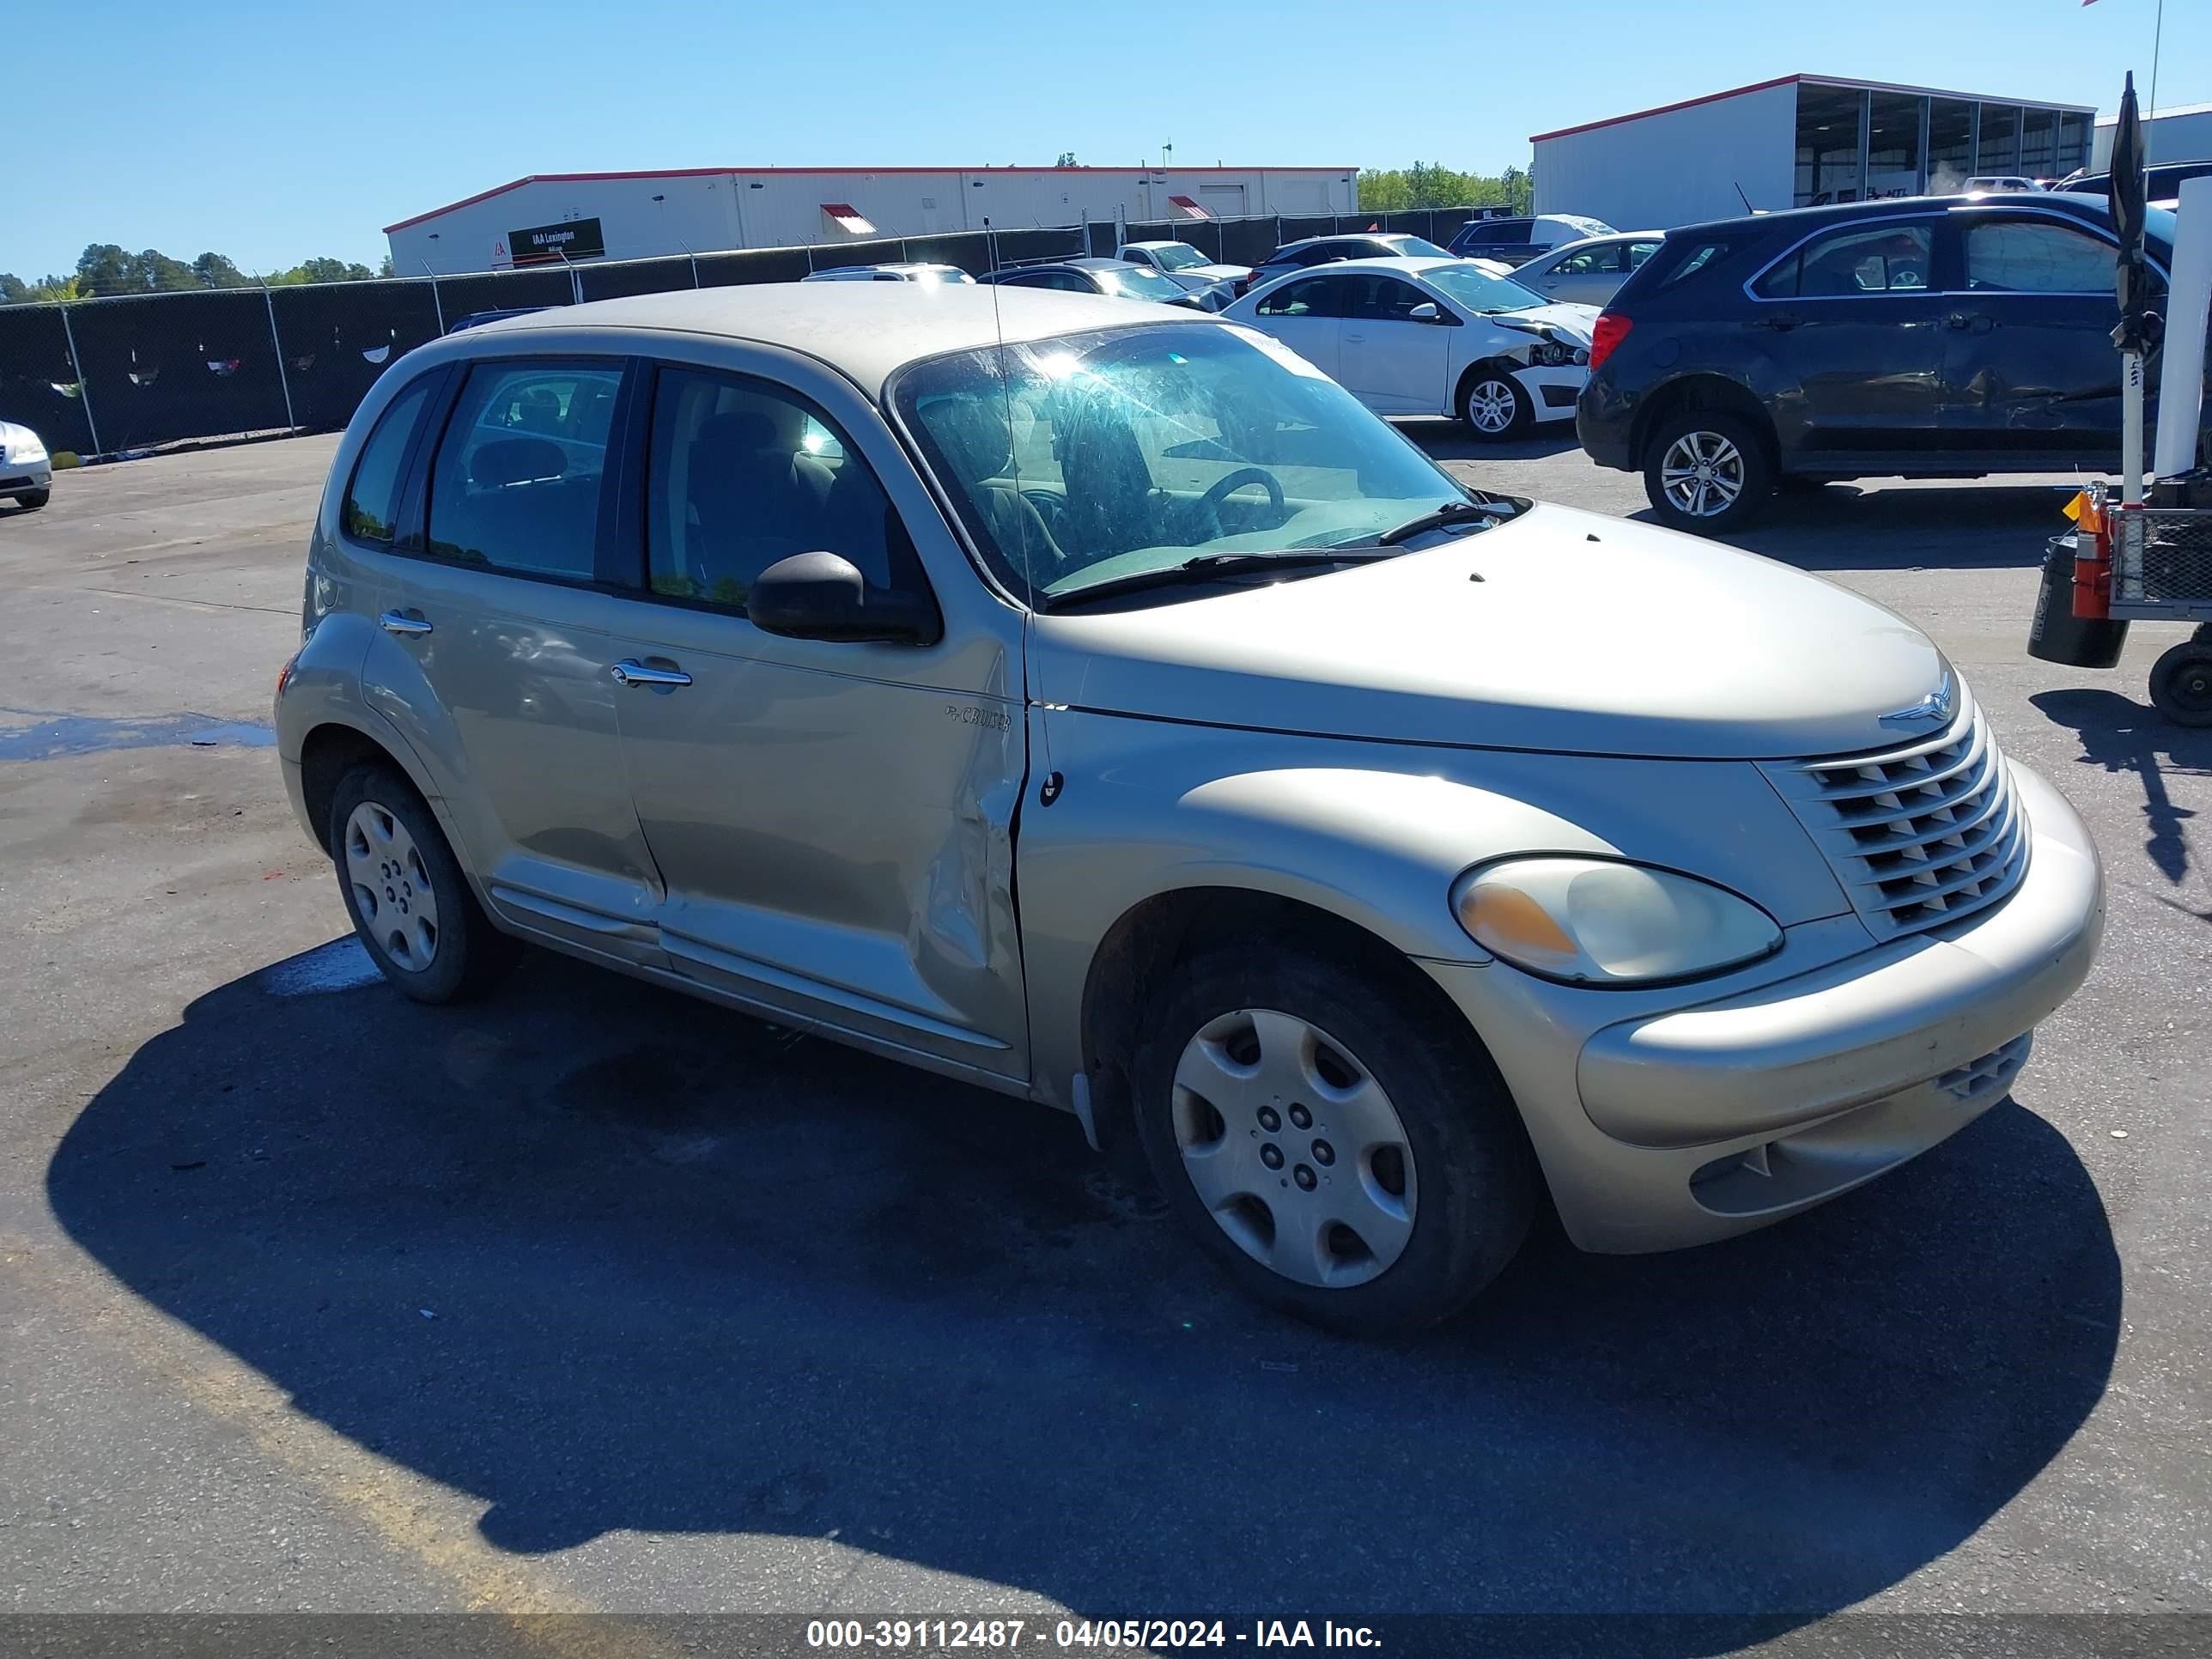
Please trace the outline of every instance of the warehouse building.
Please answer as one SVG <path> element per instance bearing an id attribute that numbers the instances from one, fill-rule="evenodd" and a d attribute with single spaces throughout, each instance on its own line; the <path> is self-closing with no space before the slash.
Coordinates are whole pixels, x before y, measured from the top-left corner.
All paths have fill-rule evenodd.
<path id="1" fill-rule="evenodd" d="M 1269 215 L 1300 216 L 1357 212 L 1357 167 L 1173 167 L 721 168 L 532 175 L 385 228 L 397 275 L 453 274 L 559 262 L 704 253 L 719 250 L 840 244 L 970 230 L 1050 228 L 1093 222 L 1205 220 Z"/>
<path id="2" fill-rule="evenodd" d="M 1661 228 L 1763 210 L 1944 191 L 1980 174 L 2057 179 L 2088 164 L 2095 108 L 1806 75 L 1793 75 L 1650 110 L 1532 136 L 1536 212 L 1587 215 L 1623 229 Z"/>
<path id="3" fill-rule="evenodd" d="M 2146 158 L 2152 163 L 2212 161 L 2212 103 L 2163 109 L 2142 118 Z M 2096 125 L 2091 166 L 2097 171 L 2108 171 L 2118 119 L 2117 115 L 2100 118 Z"/>

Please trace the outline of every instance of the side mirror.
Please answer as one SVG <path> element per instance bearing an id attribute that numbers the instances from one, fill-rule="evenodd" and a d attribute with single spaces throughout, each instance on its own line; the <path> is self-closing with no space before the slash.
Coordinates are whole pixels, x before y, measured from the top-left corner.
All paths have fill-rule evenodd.
<path id="1" fill-rule="evenodd" d="M 788 556 L 763 569 L 745 596 L 747 618 L 763 631 L 786 637 L 832 641 L 932 644 L 942 637 L 942 621 L 933 603 L 925 598 L 886 592 L 870 592 L 865 577 L 849 561 L 832 552 L 817 551 Z"/>
<path id="2" fill-rule="evenodd" d="M 1440 321 L 1443 314 L 1438 305 L 1434 302 L 1422 302 L 1413 307 L 1407 313 L 1409 319 L 1419 322 L 1433 324 Z"/>

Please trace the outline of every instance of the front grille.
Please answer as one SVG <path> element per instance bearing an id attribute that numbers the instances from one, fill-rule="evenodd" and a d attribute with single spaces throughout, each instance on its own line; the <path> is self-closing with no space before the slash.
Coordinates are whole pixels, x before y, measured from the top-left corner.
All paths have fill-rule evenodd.
<path id="1" fill-rule="evenodd" d="M 2033 1032 L 2018 1036 L 1990 1054 L 1943 1074 L 1937 1080 L 1938 1086 L 1962 1103 L 1972 1103 L 2008 1088 L 2025 1065 L 2033 1041 Z"/>
<path id="2" fill-rule="evenodd" d="M 1969 704 L 1944 733 L 1866 754 L 1763 764 L 1763 769 L 1826 856 L 1856 912 L 1878 937 L 1886 939 L 1925 931 L 2000 902 L 2018 884 L 2027 870 L 2029 840 L 2007 765 L 1978 709 Z"/>

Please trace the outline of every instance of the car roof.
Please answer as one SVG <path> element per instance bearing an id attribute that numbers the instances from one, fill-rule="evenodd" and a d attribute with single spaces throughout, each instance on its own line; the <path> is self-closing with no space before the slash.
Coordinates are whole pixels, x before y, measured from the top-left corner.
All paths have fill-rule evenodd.
<path id="1" fill-rule="evenodd" d="M 1078 256 L 1054 263 L 1081 269 L 1093 270 L 1106 269 L 1119 270 L 1133 268 L 1133 263 L 1104 256 Z"/>
<path id="2" fill-rule="evenodd" d="M 1620 231 L 1582 237 L 1557 246 L 1546 251 L 1540 257 L 1547 258 L 1590 246 L 1612 243 L 1662 240 L 1668 233 L 1661 230 L 1654 229 L 1641 231 Z"/>
<path id="3" fill-rule="evenodd" d="M 1275 257 L 1296 249 L 1330 241 L 1377 239 L 1393 236 L 1413 236 L 1417 232 L 1362 231 L 1346 233 L 1333 233 L 1305 238 L 1281 245 L 1275 252 Z"/>
<path id="4" fill-rule="evenodd" d="M 1808 232 L 1827 222 L 1844 223 L 1989 204 L 1990 195 L 1956 193 L 1941 196 L 1884 198 L 1865 202 L 1830 204 L 1714 220 L 1681 227 L 1666 233 L 1670 239 L 1740 231 L 1779 232 L 1790 228 Z M 2109 204 L 2100 197 L 2074 192 L 2049 191 L 2011 195 L 2033 195 L 2028 202 L 2012 200 L 2000 204 L 2013 209 L 2054 206 L 2094 222 L 2109 222 Z"/>
<path id="5" fill-rule="evenodd" d="M 1441 268 L 1456 268 L 1480 263 L 1456 257 L 1422 256 L 1377 256 L 1302 268 L 1270 280 L 1269 287 L 1275 283 L 1347 274 L 1379 273 L 1415 276 Z"/>
<path id="6" fill-rule="evenodd" d="M 826 275 L 847 271 L 911 271 L 957 270 L 961 268 L 945 262 L 887 262 L 850 264 L 822 268 L 810 274 Z"/>
<path id="7" fill-rule="evenodd" d="M 1191 326 L 1212 325 L 1210 317 L 1127 299 L 1018 287 L 793 282 L 677 290 L 562 307 L 471 330 L 469 337 L 448 337 L 444 356 L 465 356 L 488 337 L 512 340 L 543 337 L 550 349 L 562 349 L 563 336 L 586 331 L 641 331 L 698 334 L 776 346 L 812 356 L 837 370 L 873 398 L 897 369 L 914 361 L 950 353 L 1092 329 L 1188 321 Z"/>

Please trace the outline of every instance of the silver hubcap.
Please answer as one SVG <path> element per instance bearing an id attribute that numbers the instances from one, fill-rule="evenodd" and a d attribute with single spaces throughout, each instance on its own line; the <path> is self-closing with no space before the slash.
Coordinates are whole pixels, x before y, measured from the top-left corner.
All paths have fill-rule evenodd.
<path id="1" fill-rule="evenodd" d="M 1469 422 L 1479 430 L 1492 434 L 1504 432 L 1511 426 L 1517 409 L 1517 395 L 1513 386 L 1493 379 L 1478 383 L 1469 390 L 1466 411 Z"/>
<path id="2" fill-rule="evenodd" d="M 1309 1285 L 1346 1288 L 1374 1279 L 1395 1264 L 1412 1237 L 1417 1200 L 1413 1161 L 1401 1121 L 1376 1079 L 1343 1045 L 1300 1018 L 1270 1010 L 1239 1010 L 1209 1021 L 1188 1042 L 1176 1069 L 1172 1120 L 1187 1176 L 1216 1222 L 1245 1253 L 1285 1278 Z"/>
<path id="3" fill-rule="evenodd" d="M 1736 502 L 1744 487 L 1744 460 L 1738 448 L 1722 434 L 1701 431 L 1685 434 L 1669 447 L 1661 464 L 1662 490 L 1670 503 L 1688 516 L 1701 518 L 1722 514 Z"/>
<path id="4" fill-rule="evenodd" d="M 437 900 L 424 860 L 404 825 L 388 810 L 373 801 L 360 804 L 348 819 L 343 842 L 346 872 L 363 928 L 398 967 L 420 972 L 433 962 L 440 942 Z"/>

